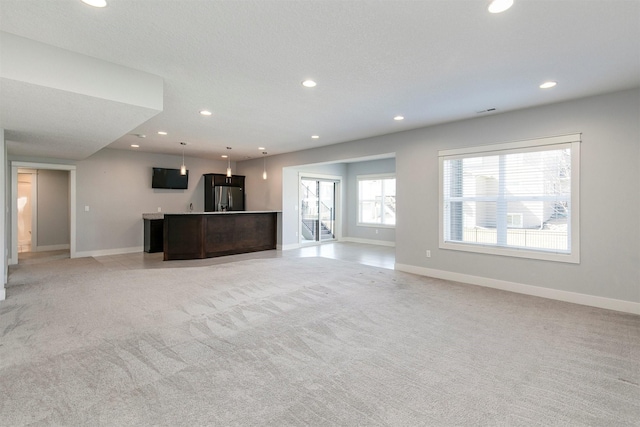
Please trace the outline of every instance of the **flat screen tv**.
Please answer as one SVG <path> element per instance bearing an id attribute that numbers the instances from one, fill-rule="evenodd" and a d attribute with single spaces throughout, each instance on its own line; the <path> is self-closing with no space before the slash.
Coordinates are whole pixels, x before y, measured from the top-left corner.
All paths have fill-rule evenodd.
<path id="1" fill-rule="evenodd" d="M 188 177 L 189 171 L 187 170 L 187 175 L 181 175 L 179 169 L 172 169 L 153 167 L 152 184 L 152 188 L 163 189 L 188 189 Z"/>

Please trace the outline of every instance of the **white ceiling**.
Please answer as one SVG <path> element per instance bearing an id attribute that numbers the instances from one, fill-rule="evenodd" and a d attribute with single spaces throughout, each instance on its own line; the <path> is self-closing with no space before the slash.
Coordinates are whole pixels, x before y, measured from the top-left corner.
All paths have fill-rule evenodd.
<path id="1" fill-rule="evenodd" d="M 514 7 L 500 15 L 489 14 L 486 0 L 379 1 L 375 0 L 228 0 L 108 0 L 109 6 L 98 10 L 75 0 L 0 0 L 0 30 L 9 33 L 164 78 L 164 110 L 144 122 L 136 121 L 128 104 L 117 108 L 90 97 L 73 95 L 49 88 L 1 82 L 0 124 L 4 129 L 10 153 L 81 159 L 105 146 L 129 150 L 132 143 L 140 144 L 141 151 L 181 154 L 180 140 L 188 143 L 185 154 L 218 160 L 230 145 L 233 160 L 262 156 L 257 147 L 263 146 L 272 155 L 478 116 L 478 111 L 497 108 L 492 114 L 640 86 L 640 0 L 515 0 Z M 542 90 L 537 86 L 548 79 L 559 82 L 554 89 Z M 302 87 L 301 80 L 312 77 L 318 84 L 313 90 Z M 201 117 L 197 111 L 207 108 L 214 112 L 211 117 Z M 392 120 L 398 114 L 405 116 L 405 121 Z M 159 130 L 168 132 L 167 136 L 156 135 Z"/>

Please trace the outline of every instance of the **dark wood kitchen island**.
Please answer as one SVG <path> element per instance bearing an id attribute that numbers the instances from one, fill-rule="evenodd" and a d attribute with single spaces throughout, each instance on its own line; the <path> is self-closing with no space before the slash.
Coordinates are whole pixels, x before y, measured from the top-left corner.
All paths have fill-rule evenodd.
<path id="1" fill-rule="evenodd" d="M 168 214 L 163 214 L 163 244 L 164 260 L 179 260 L 208 258 L 236 254 L 276 249 L 277 241 L 277 211 L 239 211 L 235 212 L 219 212 Z"/>

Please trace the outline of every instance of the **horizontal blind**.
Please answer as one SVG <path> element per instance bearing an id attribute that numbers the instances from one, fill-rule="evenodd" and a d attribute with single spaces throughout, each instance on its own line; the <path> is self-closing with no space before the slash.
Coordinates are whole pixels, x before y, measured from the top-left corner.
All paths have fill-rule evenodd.
<path id="1" fill-rule="evenodd" d="M 441 156 L 442 168 L 441 202 L 442 206 L 442 235 L 445 242 L 550 252 L 562 254 L 571 253 L 572 169 L 572 145 L 565 140 L 538 144 L 534 141 L 529 145 L 520 142 L 515 145 L 492 145 L 490 150 L 482 153 L 481 147 L 472 148 L 466 153 L 462 150 L 453 150 Z"/>

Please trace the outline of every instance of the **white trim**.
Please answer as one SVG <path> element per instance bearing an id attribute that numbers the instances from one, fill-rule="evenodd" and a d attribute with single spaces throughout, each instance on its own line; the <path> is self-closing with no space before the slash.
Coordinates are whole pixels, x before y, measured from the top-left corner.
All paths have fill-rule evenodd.
<path id="1" fill-rule="evenodd" d="M 37 169 L 31 173 L 31 239 L 31 247 L 32 249 L 37 247 L 38 225 L 38 189 L 39 183 Z"/>
<path id="2" fill-rule="evenodd" d="M 394 241 L 387 241 L 370 239 L 366 239 L 351 237 L 344 237 L 340 240 L 343 242 L 349 242 L 367 244 L 379 245 L 382 246 L 395 247 L 396 245 Z"/>
<path id="3" fill-rule="evenodd" d="M 378 223 L 374 222 L 363 222 L 360 220 L 362 215 L 361 209 L 362 205 L 360 194 L 360 181 L 367 181 L 388 180 L 390 179 L 397 180 L 395 172 L 390 173 L 356 175 L 356 190 L 357 194 L 356 197 L 357 209 L 356 226 L 363 227 L 375 227 L 395 229 L 397 224 L 388 224 L 381 222 Z M 381 208 L 382 208 L 382 216 L 381 221 L 384 221 L 384 202 Z M 384 194 L 383 187 L 381 187 L 383 200 L 384 198 Z"/>
<path id="4" fill-rule="evenodd" d="M 343 176 L 320 174 L 305 172 L 298 172 L 298 197 L 296 209 L 298 213 L 297 217 L 298 225 L 298 229 L 297 233 L 298 238 L 297 247 L 317 243 L 323 243 L 322 241 L 316 242 L 302 242 L 302 212 L 300 208 L 302 200 L 301 183 L 302 179 L 330 182 L 337 184 L 334 195 L 334 208 L 335 220 L 334 239 L 329 241 L 339 241 L 342 235 L 342 208 L 343 178 Z"/>
<path id="5" fill-rule="evenodd" d="M 357 223 L 356 226 L 359 227 L 377 228 L 384 229 L 394 229 L 397 227 L 394 225 L 379 224 L 373 223 Z"/>
<path id="6" fill-rule="evenodd" d="M 464 243 L 460 242 L 444 242 L 440 241 L 439 249 L 469 252 L 491 255 L 512 257 L 547 261 L 580 264 L 579 254 L 566 254 L 557 252 L 538 250 L 526 248 L 503 247 L 490 245 Z"/>
<path id="7" fill-rule="evenodd" d="M 77 258 L 76 249 L 76 241 L 77 231 L 76 227 L 77 215 L 76 206 L 77 200 L 76 196 L 77 186 L 77 172 L 75 167 L 69 171 L 69 192 L 70 214 L 70 258 Z"/>
<path id="8" fill-rule="evenodd" d="M 17 264 L 18 262 L 17 200 L 17 193 L 18 169 L 23 168 L 31 169 L 58 170 L 69 171 L 69 189 L 70 227 L 70 242 L 69 246 L 70 252 L 70 258 L 75 258 L 79 256 L 76 253 L 76 191 L 77 187 L 76 182 L 76 165 L 62 164 L 40 163 L 16 161 L 11 161 L 11 256 L 9 259 L 9 264 Z"/>
<path id="9" fill-rule="evenodd" d="M 333 243 L 339 241 L 336 239 L 331 239 L 333 240 L 315 241 L 309 241 L 301 242 L 299 247 L 304 248 L 309 247 L 318 246 L 322 245 L 326 243 Z"/>
<path id="10" fill-rule="evenodd" d="M 70 245 L 68 244 L 59 244 L 57 245 L 36 246 L 34 251 L 36 252 L 51 251 L 61 250 L 70 249 Z"/>
<path id="11" fill-rule="evenodd" d="M 396 270 L 424 276 L 470 284 L 522 294 L 583 305 L 623 312 L 635 314 L 640 314 L 640 303 L 591 295 L 572 292 L 536 286 L 471 275 L 403 264 L 395 263 Z"/>
<path id="12" fill-rule="evenodd" d="M 6 299 L 6 289 L 4 287 L 0 287 L 0 301 L 2 301 Z"/>
<path id="13" fill-rule="evenodd" d="M 438 165 L 439 169 L 438 184 L 438 208 L 439 216 L 438 221 L 439 245 L 440 249 L 513 257 L 580 264 L 580 157 L 581 133 L 506 143 L 439 151 Z M 505 246 L 476 244 L 461 242 L 449 242 L 444 239 L 445 230 L 448 226 L 444 217 L 444 165 L 445 157 L 465 156 L 469 154 L 484 154 L 488 151 L 495 151 L 502 152 L 513 149 L 528 149 L 561 144 L 571 148 L 571 214 L 569 235 L 571 252 L 567 253 L 540 250 L 533 248 L 520 248 Z"/>
<path id="14" fill-rule="evenodd" d="M 10 239 L 10 244 L 8 258 L 8 265 L 14 265 L 18 263 L 18 210 L 17 206 L 18 190 L 18 169 L 20 168 L 11 161 L 11 196 L 9 202 L 11 206 L 11 232 L 10 236 L 6 236 L 5 240 Z"/>
<path id="15" fill-rule="evenodd" d="M 0 264 L 2 267 L 2 275 L 3 279 L 0 285 L 0 301 L 5 299 L 6 296 L 5 287 L 8 282 L 8 267 L 10 259 L 10 253 L 8 253 L 8 249 L 9 236 L 7 235 L 9 231 L 8 216 L 7 192 L 9 191 L 9 182 L 7 182 L 9 175 L 7 156 L 7 145 L 5 139 L 5 130 L 0 126 L 0 187 L 2 187 L 2 195 L 0 201 L 0 227 L 2 227 L 1 233 L 4 238 L 0 247 Z"/>
<path id="16" fill-rule="evenodd" d="M 68 171 L 77 169 L 75 165 L 64 164 L 44 163 L 27 162 L 17 161 L 12 161 L 11 164 L 12 167 L 20 168 L 33 169 L 60 170 L 64 170 Z"/>
<path id="17" fill-rule="evenodd" d="M 530 139 L 511 142 L 475 146 L 452 149 L 438 151 L 438 157 L 445 157 L 479 153 L 485 153 L 493 151 L 499 151 L 512 150 L 524 148 L 530 148 L 533 146 L 544 146 L 569 143 L 577 142 L 581 142 L 581 133 L 574 133 L 576 134 L 571 134 L 556 136 Z"/>
<path id="18" fill-rule="evenodd" d="M 395 171 L 390 173 L 370 174 L 366 174 L 356 175 L 356 181 L 365 180 L 392 179 L 396 179 L 396 175 Z"/>
<path id="19" fill-rule="evenodd" d="M 282 245 L 281 248 L 282 251 L 297 249 L 301 248 L 303 246 L 299 243 L 292 243 L 290 244 Z"/>
<path id="20" fill-rule="evenodd" d="M 136 247 L 120 248 L 99 250 L 91 251 L 84 251 L 76 253 L 76 257 L 80 258 L 81 257 L 94 257 L 114 255 L 134 253 L 143 252 L 144 249 L 143 246 L 138 246 Z"/>
<path id="21" fill-rule="evenodd" d="M 34 252 L 37 245 L 37 230 L 38 218 L 37 214 L 38 210 L 37 202 L 38 178 L 37 170 L 33 169 L 26 169 L 20 168 L 18 171 L 18 182 L 16 186 L 17 191 L 20 183 L 19 180 L 19 175 L 30 175 L 30 188 L 31 192 L 30 196 L 31 232 L 29 245 Z M 20 242 L 17 233 L 16 238 L 18 241 L 18 246 L 21 247 Z M 16 198 L 18 197 L 18 193 L 16 192 Z"/>

